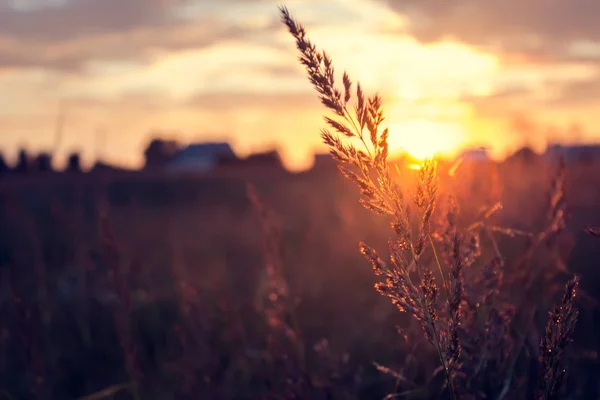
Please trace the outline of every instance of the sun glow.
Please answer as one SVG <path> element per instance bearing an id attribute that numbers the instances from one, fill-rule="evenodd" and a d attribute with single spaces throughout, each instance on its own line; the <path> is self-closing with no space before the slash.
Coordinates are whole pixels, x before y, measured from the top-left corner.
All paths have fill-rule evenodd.
<path id="1" fill-rule="evenodd" d="M 459 124 L 425 119 L 415 119 L 392 124 L 390 125 L 389 146 L 391 154 L 396 153 L 407 153 L 412 157 L 419 161 L 429 157 L 438 156 L 451 156 L 456 154 L 459 150 L 463 137 L 464 133 Z"/>

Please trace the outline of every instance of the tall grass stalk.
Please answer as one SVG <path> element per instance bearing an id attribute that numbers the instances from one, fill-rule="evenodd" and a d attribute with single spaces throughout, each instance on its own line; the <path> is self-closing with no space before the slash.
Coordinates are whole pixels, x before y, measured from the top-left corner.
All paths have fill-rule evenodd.
<path id="1" fill-rule="evenodd" d="M 381 127 L 384 120 L 381 96 L 377 94 L 367 98 L 358 82 L 355 91 L 356 103 L 351 113 L 349 109 L 349 102 L 353 96 L 353 84 L 348 74 L 343 73 L 343 91 L 336 88 L 333 62 L 326 52 L 318 50 L 307 37 L 304 27 L 292 18 L 286 7 L 280 7 L 282 20 L 295 39 L 301 62 L 307 70 L 309 79 L 319 94 L 322 104 L 334 113 L 334 119 L 326 115 L 325 120 L 330 128 L 321 130 L 321 138 L 329 147 L 331 156 L 337 161 L 342 174 L 359 186 L 362 197 L 360 201 L 366 208 L 378 214 L 387 216 L 396 235 L 389 243 L 392 263 L 388 265 L 381 260 L 376 251 L 364 243 L 360 244 L 361 253 L 371 262 L 376 274 L 386 278 L 375 286 L 380 293 L 391 298 L 401 311 L 408 311 L 419 321 L 429 342 L 434 346 L 445 374 L 450 395 L 454 399 L 458 397 L 453 378 L 453 367 L 461 350 L 457 334 L 438 325 L 438 313 L 436 304 L 439 290 L 431 269 L 422 259 L 430 237 L 430 221 L 436 205 L 438 188 L 435 160 L 427 159 L 422 163 L 419 172 L 419 184 L 412 200 L 420 215 L 420 226 L 416 235 L 411 230 L 411 206 L 402 190 L 392 177 L 387 159 L 389 129 Z M 455 319 L 449 329 L 455 329 L 460 323 L 461 283 L 454 283 L 457 299 L 451 299 L 449 289 L 444 283 L 447 293 L 447 308 Z M 412 276 L 411 271 L 416 271 L 418 277 Z M 459 274 L 451 278 L 461 279 Z M 451 340 L 442 339 L 449 335 Z"/>
<path id="2" fill-rule="evenodd" d="M 537 248 L 565 227 L 564 163 L 560 167 L 550 192 L 548 226 L 535 236 L 518 230 L 495 227 L 487 221 L 501 206 L 500 202 L 485 208 L 479 220 L 462 231 L 457 228 L 455 212 L 449 211 L 446 233 L 435 232 L 431 224 L 439 197 L 436 159 L 425 159 L 420 166 L 416 190 L 409 195 L 391 173 L 388 158 L 388 128 L 383 127 L 384 120 L 382 98 L 378 93 L 366 97 L 360 84 L 354 85 L 346 71 L 342 76 L 342 87 L 338 88 L 332 60 L 326 52 L 318 49 L 308 38 L 305 28 L 293 18 L 286 7 L 280 7 L 281 19 L 295 40 L 300 62 L 305 68 L 310 82 L 316 90 L 322 103 L 332 115 L 324 117 L 328 128 L 321 129 L 321 138 L 344 176 L 357 185 L 360 191 L 360 203 L 371 211 L 388 219 L 394 235 L 389 241 L 390 263 L 385 262 L 374 249 L 361 241 L 360 251 L 372 265 L 376 275 L 385 279 L 374 286 L 381 294 L 390 298 L 400 311 L 409 313 L 419 321 L 426 338 L 435 350 L 445 376 L 447 392 L 452 399 L 460 398 L 467 389 L 476 390 L 467 383 L 459 388 L 458 381 L 465 379 L 466 371 L 474 371 L 476 376 L 487 363 L 486 356 L 476 355 L 477 349 L 494 354 L 493 342 L 501 348 L 512 343 L 510 328 L 513 313 L 511 307 L 501 302 L 496 306 L 492 301 L 503 286 L 500 268 L 504 268 L 504 259 L 494 235 L 498 233 L 510 236 L 524 235 L 530 237 L 530 244 L 517 266 L 529 261 Z M 560 306 L 555 307 L 541 346 L 546 353 L 564 349 L 573 333 L 576 317 L 572 304 L 576 286 L 574 279 L 567 284 L 567 292 Z M 490 279 L 481 299 L 476 284 L 469 285 L 470 295 L 465 294 L 463 267 L 472 265 L 481 254 L 479 245 L 482 232 L 490 239 L 494 254 L 492 261 L 484 271 Z M 539 358 L 543 369 L 541 398 L 551 398 L 556 391 L 554 382 L 559 380 L 556 356 Z M 461 357 L 464 339 L 474 335 L 482 336 L 483 343 L 473 342 L 468 355 Z M 533 271 L 521 271 L 527 292 L 538 273 L 537 268 Z M 436 265 L 445 295 L 442 302 L 431 265 L 431 257 Z M 434 235 L 445 244 L 444 266 L 434 244 Z M 507 394 L 512 382 L 512 364 L 500 393 L 501 398 Z M 504 367 L 507 360 L 517 361 L 518 351 L 508 358 L 502 349 L 497 359 Z M 488 310 L 484 326 L 479 325 L 482 303 Z M 463 308 L 469 304 L 467 321 Z M 412 225 L 415 216 L 418 220 L 418 228 Z M 464 366 L 464 362 L 474 362 L 472 366 Z"/>
<path id="3" fill-rule="evenodd" d="M 131 324 L 132 304 L 131 293 L 126 281 L 122 258 L 110 219 L 108 205 L 102 202 L 100 209 L 100 230 L 103 247 L 103 256 L 109 271 L 112 288 L 117 294 L 118 300 L 114 312 L 114 318 L 120 343 L 124 354 L 127 372 L 131 380 L 131 391 L 135 400 L 141 400 L 139 387 L 140 379 L 140 373 L 136 355 L 135 343 L 134 343 Z"/>

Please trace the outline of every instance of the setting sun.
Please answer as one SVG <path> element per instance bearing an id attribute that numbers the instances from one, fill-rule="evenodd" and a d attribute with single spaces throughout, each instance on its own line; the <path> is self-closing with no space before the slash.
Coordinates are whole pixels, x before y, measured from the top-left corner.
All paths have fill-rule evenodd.
<path id="1" fill-rule="evenodd" d="M 407 153 L 415 159 L 420 160 L 436 155 L 451 156 L 458 152 L 460 146 L 463 138 L 463 131 L 458 123 L 451 123 L 425 119 L 416 119 L 392 124 L 390 128 L 389 144 L 391 153 Z"/>

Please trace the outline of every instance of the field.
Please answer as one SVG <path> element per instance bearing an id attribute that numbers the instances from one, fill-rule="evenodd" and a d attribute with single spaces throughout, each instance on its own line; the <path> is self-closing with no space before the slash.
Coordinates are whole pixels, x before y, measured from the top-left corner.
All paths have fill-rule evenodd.
<path id="1" fill-rule="evenodd" d="M 443 378 L 416 322 L 372 288 L 377 279 L 357 247 L 363 240 L 387 257 L 386 242 L 393 233 L 386 221 L 358 205 L 358 190 L 336 171 L 313 171 L 300 174 L 284 174 L 261 171 L 178 177 L 144 173 L 91 175 L 52 174 L 2 178 L 1 189 L 0 267 L 2 274 L 0 321 L 0 392 L 8 399 L 75 399 L 96 393 L 97 398 L 184 399 L 268 399 L 289 398 L 380 399 L 391 393 L 406 392 L 406 398 L 434 398 L 440 395 Z M 560 299 L 563 285 L 573 272 L 581 277 L 581 289 L 576 303 L 580 313 L 573 345 L 567 349 L 567 398 L 596 398 L 600 397 L 598 348 L 600 242 L 583 231 L 585 227 L 600 221 L 600 183 L 594 166 L 568 163 L 565 190 L 568 207 L 568 226 L 536 250 L 527 264 L 519 263 L 519 256 L 527 251 L 528 237 L 498 235 L 498 245 L 505 262 L 505 276 L 515 273 L 514 268 L 559 272 L 548 281 L 536 280 L 527 297 L 520 297 L 525 288 L 509 284 L 505 289 L 513 300 L 536 303 L 528 323 L 536 327 L 522 340 L 520 355 L 535 362 L 511 364 L 516 373 L 507 398 L 530 398 L 537 357 L 527 353 L 538 348 L 551 305 Z M 478 208 L 501 199 L 504 206 L 491 217 L 495 225 L 537 233 L 546 221 L 548 195 L 556 166 L 541 161 L 531 164 L 514 161 L 495 166 L 460 165 L 452 177 L 440 166 L 440 198 L 450 191 L 456 195 L 461 209 L 461 226 L 477 220 Z M 479 274 L 493 243 L 482 236 L 480 245 L 483 256 L 464 273 Z M 417 171 L 404 170 L 398 180 L 403 187 L 415 186 Z M 254 206 L 248 194 L 248 182 L 260 199 Z M 434 216 L 443 216 L 443 201 Z"/>

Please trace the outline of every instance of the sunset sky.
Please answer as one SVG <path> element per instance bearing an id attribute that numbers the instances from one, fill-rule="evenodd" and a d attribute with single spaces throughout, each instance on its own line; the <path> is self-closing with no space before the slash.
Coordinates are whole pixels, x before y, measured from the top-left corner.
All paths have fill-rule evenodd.
<path id="1" fill-rule="evenodd" d="M 142 152 L 154 132 L 164 132 L 181 141 L 228 140 L 241 155 L 278 146 L 290 168 L 302 168 L 311 163 L 313 151 L 320 150 L 319 137 L 323 110 L 298 61 L 294 41 L 280 21 L 278 5 L 287 5 L 293 16 L 306 26 L 311 40 L 330 54 L 339 73 L 345 70 L 370 93 L 378 91 L 383 95 L 392 149 L 405 148 L 420 156 L 429 148 L 449 153 L 464 145 L 489 145 L 497 157 L 526 143 L 543 152 L 547 141 L 600 141 L 600 75 L 600 0 L 522 0 L 518 2 L 473 0 L 291 0 L 285 2 L 265 0 L 0 0 L 0 147 L 11 160 L 22 145 L 34 151 L 53 149 L 57 144 L 55 132 L 60 108 L 64 110 L 64 132 L 57 155 L 59 164 L 72 150 L 80 150 L 88 163 L 99 156 L 111 162 L 137 167 L 142 163 Z"/>

